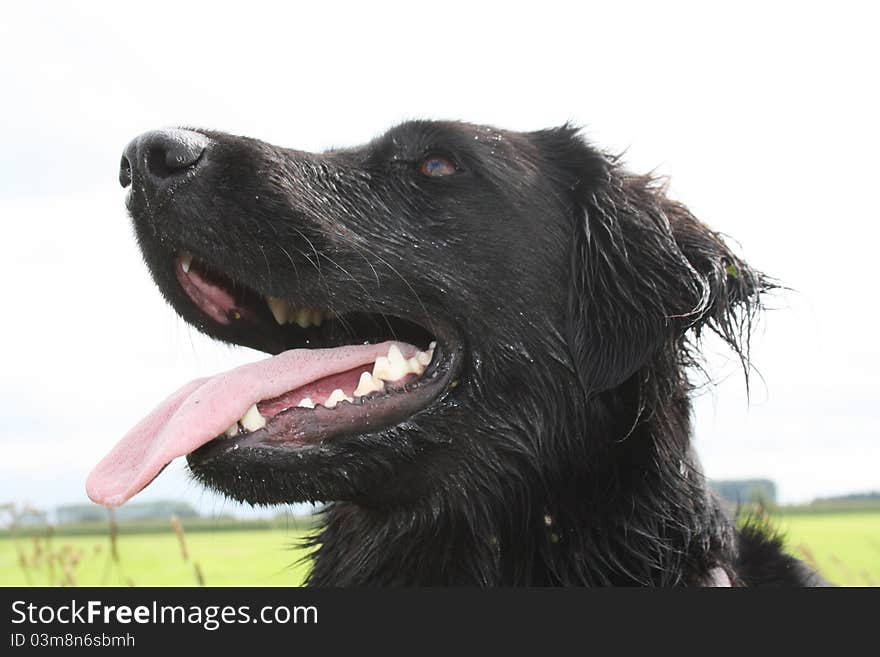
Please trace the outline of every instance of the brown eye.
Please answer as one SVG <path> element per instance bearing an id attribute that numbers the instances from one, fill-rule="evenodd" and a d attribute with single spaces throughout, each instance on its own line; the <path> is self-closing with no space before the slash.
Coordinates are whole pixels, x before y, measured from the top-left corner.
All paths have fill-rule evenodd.
<path id="1" fill-rule="evenodd" d="M 457 168 L 453 161 L 446 157 L 439 155 L 430 155 L 424 159 L 419 170 L 423 175 L 431 177 L 439 177 L 451 175 L 457 172 Z"/>

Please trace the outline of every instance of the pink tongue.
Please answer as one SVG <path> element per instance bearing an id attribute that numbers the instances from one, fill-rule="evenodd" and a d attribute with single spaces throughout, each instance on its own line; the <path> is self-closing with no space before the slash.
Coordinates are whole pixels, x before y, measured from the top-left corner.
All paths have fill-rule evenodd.
<path id="1" fill-rule="evenodd" d="M 221 434 L 241 417 L 252 404 L 271 398 L 329 376 L 365 365 L 372 365 L 376 358 L 387 354 L 392 341 L 376 345 L 350 346 L 328 349 L 294 349 L 256 363 L 251 363 L 217 375 L 192 381 L 170 396 L 126 434 L 118 444 L 98 464 L 89 475 L 86 485 L 88 495 L 95 502 L 110 506 L 119 506 L 144 488 L 175 458 L 189 453 Z M 414 354 L 415 346 L 396 342 L 406 358 Z"/>

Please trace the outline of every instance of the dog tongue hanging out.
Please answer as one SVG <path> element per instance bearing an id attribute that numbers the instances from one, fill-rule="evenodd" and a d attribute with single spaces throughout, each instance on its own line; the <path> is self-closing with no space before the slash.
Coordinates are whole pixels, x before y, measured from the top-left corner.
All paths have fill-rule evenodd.
<path id="1" fill-rule="evenodd" d="M 184 319 L 215 339 L 259 349 L 272 357 L 184 385 L 132 428 L 91 473 L 87 483 L 89 497 L 102 504 L 120 505 L 148 485 L 171 460 L 184 455 L 195 478 L 229 497 L 253 504 L 325 501 L 309 584 L 325 585 L 436 584 L 627 585 L 811 583 L 815 577 L 754 526 L 738 531 L 705 484 L 691 445 L 688 367 L 697 360 L 700 332 L 713 329 L 747 363 L 743 345 L 767 281 L 650 177 L 631 175 L 613 158 L 591 147 L 570 126 L 523 134 L 460 122 L 406 122 L 362 147 L 311 154 L 217 132 L 174 128 L 146 133 L 128 144 L 121 162 L 120 179 L 143 257 L 161 293 Z"/>
<path id="2" fill-rule="evenodd" d="M 415 375 L 421 375 L 433 353 L 418 351 L 414 346 L 401 343 L 383 343 L 378 345 L 351 346 L 328 349 L 294 349 L 264 361 L 247 365 L 208 378 L 196 379 L 175 392 L 132 429 L 96 467 L 87 481 L 87 491 L 93 501 L 112 506 L 121 504 L 145 487 L 174 458 L 185 455 L 213 440 L 224 441 L 244 433 L 259 438 L 259 432 L 267 433 L 266 441 L 271 443 L 279 415 L 294 424 L 297 414 L 313 413 L 317 405 L 333 411 L 343 402 L 361 406 L 372 403 L 385 390 L 386 382 L 393 386 Z M 276 442 L 307 440 L 307 435 L 294 433 L 277 437 Z"/>

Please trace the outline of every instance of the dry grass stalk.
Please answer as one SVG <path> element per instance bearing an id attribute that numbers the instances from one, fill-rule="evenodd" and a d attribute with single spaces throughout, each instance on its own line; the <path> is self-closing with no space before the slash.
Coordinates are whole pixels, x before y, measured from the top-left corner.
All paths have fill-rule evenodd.
<path id="1" fill-rule="evenodd" d="M 174 515 L 170 516 L 170 523 L 173 530 L 178 539 L 181 550 L 183 561 L 189 561 L 189 554 L 187 545 L 185 532 L 182 524 L 178 517 Z"/>

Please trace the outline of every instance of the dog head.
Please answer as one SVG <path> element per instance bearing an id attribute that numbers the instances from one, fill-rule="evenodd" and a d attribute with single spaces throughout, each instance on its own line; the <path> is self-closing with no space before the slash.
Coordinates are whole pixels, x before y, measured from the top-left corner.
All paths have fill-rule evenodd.
<path id="1" fill-rule="evenodd" d="M 627 174 L 613 158 L 591 147 L 570 127 L 523 134 L 461 123 L 420 121 L 402 124 L 364 146 L 310 154 L 216 132 L 175 129 L 142 134 L 125 149 L 120 175 L 139 244 L 158 288 L 181 316 L 209 336 L 277 355 L 262 364 L 184 386 L 141 424 L 98 466 L 88 485 L 94 500 L 117 504 L 138 491 L 174 456 L 186 454 L 194 476 L 233 498 L 259 504 L 314 500 L 350 500 L 369 506 L 404 505 L 439 492 L 475 494 L 508 488 L 589 459 L 590 452 L 618 436 L 595 413 L 594 402 L 648 376 L 663 362 L 680 363 L 688 331 L 714 327 L 736 347 L 741 318 L 748 316 L 765 281 L 651 179 Z"/>

